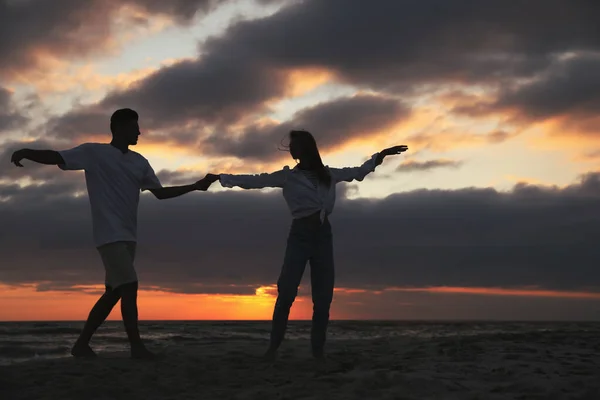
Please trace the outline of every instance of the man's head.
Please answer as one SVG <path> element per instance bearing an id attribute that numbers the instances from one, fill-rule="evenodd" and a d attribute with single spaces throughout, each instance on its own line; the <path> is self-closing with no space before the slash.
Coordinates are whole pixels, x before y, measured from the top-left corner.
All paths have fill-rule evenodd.
<path id="1" fill-rule="evenodd" d="M 114 139 L 125 142 L 128 145 L 136 145 L 140 134 L 138 122 L 139 117 L 137 112 L 128 108 L 116 110 L 112 115 L 110 122 L 110 128 Z"/>

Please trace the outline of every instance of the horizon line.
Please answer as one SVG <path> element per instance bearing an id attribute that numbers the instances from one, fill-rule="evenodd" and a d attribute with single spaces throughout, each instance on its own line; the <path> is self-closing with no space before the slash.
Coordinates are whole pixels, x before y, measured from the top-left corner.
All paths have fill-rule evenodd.
<path id="1" fill-rule="evenodd" d="M 393 322 L 446 323 L 450 322 L 459 323 L 493 323 L 497 322 L 516 323 L 593 323 L 595 322 L 600 323 L 600 319 L 559 319 L 555 320 L 539 319 L 502 319 L 504 318 L 478 319 L 474 318 L 470 319 L 453 318 L 441 319 L 428 318 L 418 319 L 411 318 L 385 319 L 376 319 L 330 319 L 330 322 L 373 322 L 386 323 Z M 239 323 L 250 322 L 257 323 L 261 322 L 266 323 L 271 323 L 272 319 L 146 319 L 148 320 L 141 319 L 138 321 L 142 323 L 155 322 L 167 322 L 171 323 L 182 322 L 202 322 L 206 323 L 215 322 L 232 322 Z M 0 320 L 0 324 L 5 323 L 64 323 L 68 322 L 85 323 L 85 319 L 79 319 L 75 320 Z M 313 320 L 309 319 L 290 319 L 289 322 L 310 322 Z M 111 319 L 104 322 L 122 322 L 122 319 Z"/>

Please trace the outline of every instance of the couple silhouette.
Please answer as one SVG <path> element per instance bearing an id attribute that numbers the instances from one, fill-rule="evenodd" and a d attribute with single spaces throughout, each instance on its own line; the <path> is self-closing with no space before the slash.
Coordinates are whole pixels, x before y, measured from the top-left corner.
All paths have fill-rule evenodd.
<path id="1" fill-rule="evenodd" d="M 313 309 L 311 336 L 312 355 L 318 359 L 323 357 L 335 279 L 332 230 L 328 217 L 332 213 L 336 198 L 335 185 L 340 182 L 361 181 L 389 156 L 399 154 L 409 149 L 405 145 L 390 147 L 375 154 L 359 167 L 331 168 L 323 164 L 315 139 L 308 131 L 294 130 L 289 133 L 289 144 L 286 148 L 297 164 L 294 168 L 285 167 L 277 172 L 250 175 L 210 174 L 190 185 L 163 187 L 147 159 L 129 148 L 137 144 L 140 133 L 138 112 L 125 107 L 114 112 L 110 119 L 111 143 L 85 143 L 71 149 L 61 151 L 24 149 L 12 153 L 11 162 L 22 168 L 21 160 L 27 160 L 48 165 L 56 165 L 63 170 L 84 170 L 92 216 L 94 242 L 105 268 L 105 291 L 92 308 L 80 335 L 70 351 L 74 357 L 97 357 L 89 343 L 94 333 L 105 320 L 120 299 L 122 317 L 130 348 L 132 358 L 156 358 L 155 354 L 147 349 L 139 334 L 137 301 L 138 279 L 134 264 L 137 241 L 137 215 L 140 191 L 149 191 L 161 200 L 177 197 L 193 191 L 206 191 L 217 180 L 224 188 L 239 187 L 245 189 L 280 188 L 293 218 L 288 238 L 283 264 L 277 284 L 278 294 L 273 314 L 269 346 L 263 357 L 273 361 L 284 338 L 290 310 L 295 299 L 306 265 L 310 262 Z"/>

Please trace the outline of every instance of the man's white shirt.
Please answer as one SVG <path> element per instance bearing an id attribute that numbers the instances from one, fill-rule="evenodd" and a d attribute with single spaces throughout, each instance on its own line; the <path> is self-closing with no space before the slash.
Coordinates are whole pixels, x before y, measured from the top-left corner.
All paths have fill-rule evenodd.
<path id="1" fill-rule="evenodd" d="M 58 151 L 65 163 L 58 167 L 64 170 L 84 170 L 92 215 L 94 241 L 97 247 L 119 241 L 137 241 L 137 217 L 140 191 L 159 188 L 162 186 L 148 160 L 138 153 L 130 150 L 124 153 L 111 144 L 93 143 L 86 143 L 68 150 Z"/>

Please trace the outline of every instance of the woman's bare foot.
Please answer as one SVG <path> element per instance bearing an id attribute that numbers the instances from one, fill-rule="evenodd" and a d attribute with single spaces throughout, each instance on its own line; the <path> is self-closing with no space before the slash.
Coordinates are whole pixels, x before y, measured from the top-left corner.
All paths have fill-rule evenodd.
<path id="1" fill-rule="evenodd" d="M 71 354 L 73 357 L 80 358 L 95 358 L 97 357 L 96 353 L 92 350 L 89 344 L 85 344 L 75 343 L 75 344 L 71 350 Z"/>
<path id="2" fill-rule="evenodd" d="M 277 356 L 277 350 L 275 349 L 269 348 L 263 356 L 263 360 L 271 362 L 276 360 Z"/>
<path id="3" fill-rule="evenodd" d="M 324 349 L 322 348 L 318 348 L 320 349 L 312 349 L 312 354 L 315 359 L 319 360 L 323 360 L 325 358 Z"/>

